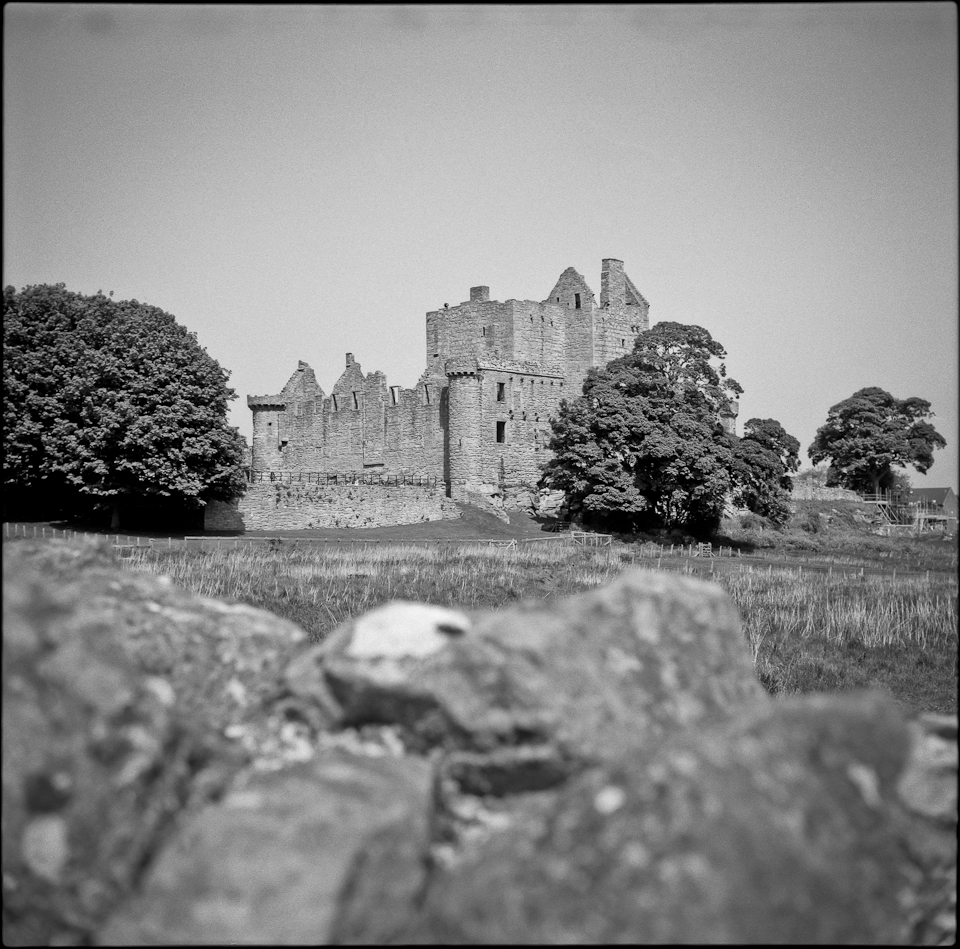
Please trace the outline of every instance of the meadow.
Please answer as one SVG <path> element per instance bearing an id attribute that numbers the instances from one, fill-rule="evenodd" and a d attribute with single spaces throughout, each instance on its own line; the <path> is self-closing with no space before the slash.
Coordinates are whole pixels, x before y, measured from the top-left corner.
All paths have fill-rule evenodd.
<path id="1" fill-rule="evenodd" d="M 564 542 L 523 544 L 511 549 L 478 543 L 319 545 L 290 540 L 202 549 L 193 547 L 136 549 L 123 561 L 127 568 L 167 574 L 183 587 L 203 596 L 237 600 L 261 607 L 300 624 L 317 643 L 343 621 L 396 597 L 469 609 L 496 609 L 523 599 L 549 600 L 602 586 L 631 565 L 673 571 L 716 581 L 731 595 L 741 611 L 744 636 L 753 655 L 759 677 L 771 694 L 783 695 L 874 686 L 890 691 L 908 712 L 957 712 L 958 590 L 952 552 L 931 556 L 923 563 L 936 568 L 912 572 L 878 568 L 877 551 L 858 561 L 856 552 L 784 561 L 781 554 L 766 558 L 699 559 L 660 555 L 620 542 L 604 548 L 582 548 Z"/>

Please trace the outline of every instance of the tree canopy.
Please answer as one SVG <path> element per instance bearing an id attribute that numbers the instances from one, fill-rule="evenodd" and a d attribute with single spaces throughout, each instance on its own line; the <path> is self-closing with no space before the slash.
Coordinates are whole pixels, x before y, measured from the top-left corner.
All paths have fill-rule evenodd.
<path id="1" fill-rule="evenodd" d="M 779 422 L 773 419 L 760 419 L 754 418 L 745 423 L 743 436 L 736 447 L 736 466 L 734 500 L 754 513 L 766 517 L 776 523 L 784 523 L 790 515 L 788 503 L 792 488 L 792 480 L 788 473 L 798 471 L 800 442 L 787 433 Z"/>
<path id="2" fill-rule="evenodd" d="M 725 365 L 712 362 L 727 356 L 723 348 L 703 327 L 665 322 L 638 336 L 631 353 L 587 374 L 581 397 L 562 403 L 553 424 L 551 448 L 555 455 L 545 468 L 544 484 L 565 492 L 574 509 L 579 509 L 586 520 L 620 530 L 667 526 L 702 534 L 716 528 L 726 501 L 749 475 L 754 486 L 749 497 L 767 498 L 771 491 L 760 487 L 764 479 L 774 478 L 778 490 L 783 472 L 774 459 L 789 459 L 799 446 L 772 420 L 754 420 L 756 429 L 749 453 L 741 453 L 738 438 L 725 432 L 720 420 L 729 403 L 744 390 L 726 375 Z"/>
<path id="3" fill-rule="evenodd" d="M 65 484 L 113 509 L 116 522 L 120 498 L 152 496 L 178 499 L 197 507 L 212 499 L 229 499 L 242 493 L 245 444 L 236 429 L 226 424 L 227 404 L 236 394 L 226 385 L 229 375 L 169 313 L 134 300 L 116 301 L 100 293 L 87 297 L 57 284 L 4 289 L 4 484 L 25 487 Z"/>
<path id="4" fill-rule="evenodd" d="M 929 401 L 915 397 L 900 400 L 877 386 L 857 390 L 852 396 L 830 408 L 825 424 L 818 429 L 808 454 L 813 464 L 829 461 L 827 484 L 876 493 L 893 487 L 896 473 L 894 468 L 912 466 L 920 473 L 925 473 L 934 464 L 933 451 L 946 446 L 946 441 L 927 419 L 933 417 Z"/>

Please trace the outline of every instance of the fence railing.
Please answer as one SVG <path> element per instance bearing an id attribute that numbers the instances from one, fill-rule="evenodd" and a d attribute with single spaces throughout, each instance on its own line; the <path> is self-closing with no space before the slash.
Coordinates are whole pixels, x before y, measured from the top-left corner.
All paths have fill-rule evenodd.
<path id="1" fill-rule="evenodd" d="M 378 472 L 340 472 L 336 473 L 307 471 L 278 471 L 245 469 L 247 483 L 299 483 L 325 485 L 356 485 L 413 486 L 433 487 L 437 486 L 439 479 L 434 476 L 415 475 L 406 473 L 391 474 Z"/>

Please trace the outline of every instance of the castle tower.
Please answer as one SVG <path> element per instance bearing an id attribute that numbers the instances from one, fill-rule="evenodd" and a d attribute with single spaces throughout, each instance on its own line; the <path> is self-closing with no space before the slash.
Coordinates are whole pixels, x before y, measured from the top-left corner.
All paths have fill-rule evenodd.
<path id="1" fill-rule="evenodd" d="M 251 464 L 254 471 L 282 470 L 285 465 L 281 446 L 282 440 L 288 437 L 288 433 L 283 430 L 285 417 L 285 402 L 277 396 L 248 396 L 247 403 L 252 412 L 253 430 Z"/>
<path id="2" fill-rule="evenodd" d="M 480 376 L 476 359 L 456 358 L 446 361 L 446 372 L 448 381 L 449 461 L 450 496 L 455 499 L 462 498 L 466 490 L 471 490 L 480 483 L 482 456 L 481 433 L 482 414 Z"/>
<path id="3" fill-rule="evenodd" d="M 720 422 L 725 432 L 731 435 L 736 435 L 736 424 L 739 411 L 739 403 L 735 400 L 729 400 L 720 413 Z"/>

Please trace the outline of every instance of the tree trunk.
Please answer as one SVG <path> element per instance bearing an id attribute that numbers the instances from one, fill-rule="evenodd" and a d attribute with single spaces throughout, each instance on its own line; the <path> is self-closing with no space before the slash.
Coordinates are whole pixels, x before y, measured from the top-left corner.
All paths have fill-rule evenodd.
<path id="1" fill-rule="evenodd" d="M 120 502 L 118 497 L 113 504 L 110 529 L 112 531 L 117 531 L 120 527 Z"/>

